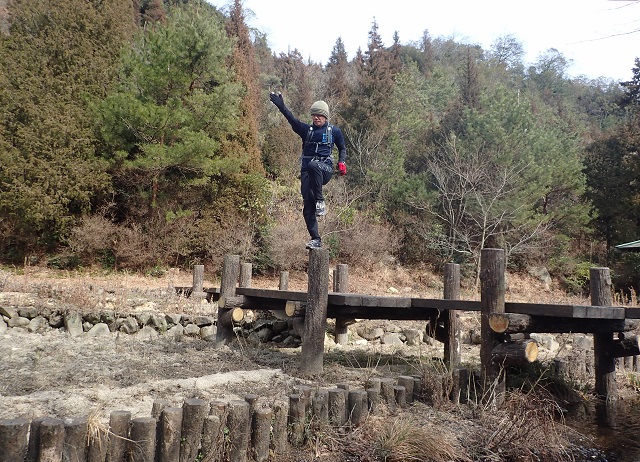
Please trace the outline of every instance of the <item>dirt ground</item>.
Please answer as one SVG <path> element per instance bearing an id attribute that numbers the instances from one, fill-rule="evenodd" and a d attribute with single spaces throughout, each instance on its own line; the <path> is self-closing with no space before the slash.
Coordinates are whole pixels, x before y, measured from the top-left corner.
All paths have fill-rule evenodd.
<path id="1" fill-rule="evenodd" d="M 188 398 L 202 398 L 210 401 L 240 399 L 249 393 L 259 395 L 258 403 L 269 404 L 288 395 L 296 384 L 329 386 L 344 382 L 360 389 L 371 376 L 397 376 L 418 373 L 414 366 L 422 359 L 442 357 L 442 345 L 424 343 L 416 347 L 383 345 L 373 342 L 338 346 L 329 337 L 325 345 L 325 366 L 323 374 L 314 378 L 299 374 L 300 348 L 285 348 L 272 344 L 251 345 L 241 339 L 222 347 L 203 340 L 185 337 L 177 341 L 161 334 L 157 339 L 143 340 L 124 334 L 112 333 L 109 337 L 70 336 L 63 330 L 52 330 L 45 333 L 30 333 L 23 329 L 11 328 L 0 334 L 1 361 L 3 372 L 0 376 L 0 419 L 51 417 L 61 418 L 87 416 L 106 422 L 112 410 L 128 410 L 135 417 L 149 417 L 154 400 L 165 400 L 178 407 Z M 34 268 L 0 272 L 0 292 L 21 292 L 35 295 L 42 306 L 71 305 L 81 310 L 92 311 L 114 305 L 125 311 L 133 299 L 138 304 L 146 300 L 159 312 L 200 314 L 212 312 L 212 304 L 177 296 L 174 287 L 191 287 L 192 275 L 175 270 L 160 277 L 120 275 L 54 273 Z M 439 277 L 426 271 L 407 271 L 397 268 L 380 268 L 374 272 L 349 272 L 349 287 L 352 292 L 376 295 L 396 294 L 414 297 L 442 298 L 442 283 Z M 507 301 L 563 302 L 567 296 L 544 288 L 540 282 L 526 278 L 510 278 Z M 479 363 L 479 347 L 465 343 L 463 347 L 463 363 Z M 387 327 L 391 323 L 404 327 L 424 329 L 424 322 L 396 321 L 365 321 L 373 325 Z M 289 290 L 306 290 L 306 274 L 291 274 L 289 281 Z M 278 275 L 253 279 L 253 287 L 278 288 Z M 476 313 L 463 317 L 465 333 L 478 326 L 479 319 Z M 462 298 L 479 299 L 479 295 L 469 288 L 463 290 Z M 220 282 L 205 278 L 205 287 L 216 287 Z M 450 423 L 454 426 L 457 419 L 454 415 Z"/>

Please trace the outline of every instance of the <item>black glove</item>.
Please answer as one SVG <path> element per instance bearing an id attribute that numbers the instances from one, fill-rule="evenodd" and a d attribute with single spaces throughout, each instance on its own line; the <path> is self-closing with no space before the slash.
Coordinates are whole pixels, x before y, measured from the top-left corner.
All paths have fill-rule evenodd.
<path id="1" fill-rule="evenodd" d="M 270 99 L 273 104 L 280 109 L 284 108 L 286 106 L 285 105 L 282 94 L 280 93 L 271 92 L 270 95 Z"/>

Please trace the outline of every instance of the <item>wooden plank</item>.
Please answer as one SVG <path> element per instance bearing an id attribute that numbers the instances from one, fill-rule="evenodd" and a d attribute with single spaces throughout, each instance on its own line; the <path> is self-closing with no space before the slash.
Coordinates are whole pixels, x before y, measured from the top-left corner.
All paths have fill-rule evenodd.
<path id="1" fill-rule="evenodd" d="M 399 320 L 427 320 L 438 316 L 439 310 L 409 308 L 395 309 L 391 309 L 388 307 L 362 307 L 339 305 L 334 305 L 328 304 L 327 317 L 334 318 L 338 316 L 349 317 L 357 319 L 376 319 Z"/>
<path id="2" fill-rule="evenodd" d="M 632 308 L 625 308 L 625 318 L 628 319 L 640 319 L 640 308 L 634 307 L 630 307 Z"/>
<path id="3" fill-rule="evenodd" d="M 481 301 L 457 300 L 431 299 L 415 298 L 411 298 L 411 307 L 414 308 L 433 309 L 442 311 L 449 310 L 472 311 L 481 311 Z"/>
<path id="4" fill-rule="evenodd" d="M 347 293 L 329 293 L 328 298 L 330 304 L 334 305 L 355 306 L 363 306 L 363 297 L 366 297 L 366 295 Z"/>
<path id="5" fill-rule="evenodd" d="M 410 308 L 412 305 L 411 298 L 399 297 L 386 297 L 366 296 L 362 296 L 362 306 L 367 307 L 376 307 L 399 308 Z"/>
<path id="6" fill-rule="evenodd" d="M 236 294 L 250 297 L 276 299 L 275 300 L 307 301 L 308 296 L 306 292 L 271 289 L 245 288 L 238 287 L 236 290 Z"/>
<path id="7" fill-rule="evenodd" d="M 624 319 L 625 313 L 624 308 L 611 306 L 601 307 L 573 305 L 539 304 L 509 302 L 505 304 L 505 311 L 509 313 L 527 314 L 539 316 L 574 318 L 607 319 Z"/>

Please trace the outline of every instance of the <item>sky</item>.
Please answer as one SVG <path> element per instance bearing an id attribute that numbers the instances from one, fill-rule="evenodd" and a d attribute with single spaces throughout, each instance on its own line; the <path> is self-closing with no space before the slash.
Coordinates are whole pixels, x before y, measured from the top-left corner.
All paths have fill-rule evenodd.
<path id="1" fill-rule="evenodd" d="M 341 38 L 351 60 L 358 49 L 367 50 L 368 34 L 375 19 L 385 47 L 392 45 L 394 32 L 397 32 L 401 43 L 406 44 L 419 41 L 426 29 L 432 38 L 453 38 L 457 43 L 477 44 L 487 51 L 498 37 L 511 35 L 523 44 L 525 64 L 533 64 L 540 54 L 551 48 L 557 49 L 572 63 L 567 71 L 569 77 L 585 76 L 591 79 L 606 77 L 619 81 L 631 80 L 636 56 L 640 58 L 640 1 L 610 0 L 375 0 L 304 1 L 295 0 L 243 0 L 249 26 L 265 32 L 270 49 L 277 54 L 297 49 L 303 57 L 317 63 L 326 64 L 337 39 Z M 227 12 L 232 0 L 208 0 L 211 4 Z"/>

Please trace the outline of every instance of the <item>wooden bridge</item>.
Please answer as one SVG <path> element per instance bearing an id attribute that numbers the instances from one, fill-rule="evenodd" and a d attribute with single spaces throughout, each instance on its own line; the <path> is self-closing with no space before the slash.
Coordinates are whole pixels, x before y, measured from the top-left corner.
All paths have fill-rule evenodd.
<path id="1" fill-rule="evenodd" d="M 480 355 L 482 383 L 492 390 L 491 399 L 500 403 L 505 390 L 505 367 L 535 361 L 537 357 L 537 344 L 527 335 L 534 332 L 553 333 L 588 333 L 594 336 L 595 392 L 608 402 L 618 399 L 615 378 L 616 358 L 640 355 L 639 338 L 634 332 L 640 321 L 640 309 L 614 306 L 609 268 L 591 268 L 590 275 L 591 302 L 590 306 L 550 304 L 514 303 L 505 301 L 505 258 L 503 249 L 483 249 L 481 259 L 481 301 L 460 300 L 460 265 L 450 264 L 445 265 L 444 299 L 370 296 L 348 292 L 347 265 L 338 265 L 334 273 L 334 292 L 329 292 L 329 256 L 326 250 L 314 249 L 309 251 L 308 292 L 288 291 L 281 275 L 280 290 L 250 288 L 251 264 L 241 264 L 237 255 L 225 256 L 220 289 L 208 289 L 208 296 L 218 300 L 217 341 L 226 343 L 234 339 L 233 324 L 242 319 L 244 309 L 278 311 L 290 316 L 304 317 L 300 371 L 314 375 L 323 371 L 324 342 L 327 318 L 336 318 L 336 341 L 346 341 L 346 327 L 356 319 L 420 320 L 428 321 L 433 336 L 444 344 L 444 362 L 452 372 L 460 365 L 461 339 L 459 320 L 460 310 L 481 312 L 481 336 Z M 194 291 L 202 289 L 203 268 L 194 273 Z"/>

